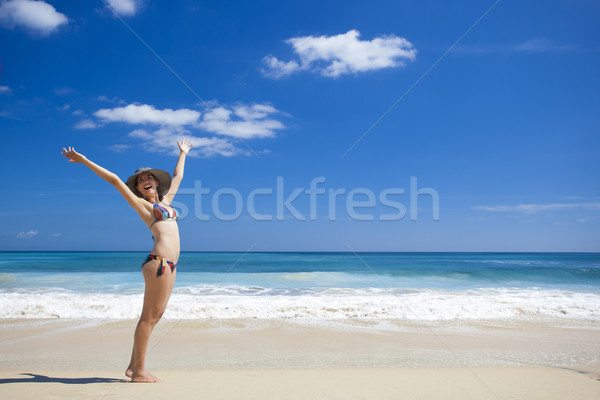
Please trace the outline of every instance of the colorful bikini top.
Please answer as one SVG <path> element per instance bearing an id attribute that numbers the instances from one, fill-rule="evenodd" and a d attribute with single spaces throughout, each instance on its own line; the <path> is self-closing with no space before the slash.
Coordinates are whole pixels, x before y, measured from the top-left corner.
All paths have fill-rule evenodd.
<path id="1" fill-rule="evenodd" d="M 153 203 L 153 210 L 155 219 L 150 226 L 150 229 L 157 221 L 161 221 L 172 220 L 176 221 L 179 219 L 179 215 L 176 209 L 171 206 L 168 208 L 161 206 L 158 201 L 157 203 Z"/>

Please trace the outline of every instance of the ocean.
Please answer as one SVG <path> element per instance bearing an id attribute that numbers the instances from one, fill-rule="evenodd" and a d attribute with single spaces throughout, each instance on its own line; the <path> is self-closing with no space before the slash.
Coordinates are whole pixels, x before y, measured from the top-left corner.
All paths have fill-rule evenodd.
<path id="1" fill-rule="evenodd" d="M 346 320 L 419 322 L 453 320 L 489 320 L 500 319 L 583 323 L 600 321 L 600 253 L 281 253 L 242 253 L 182 252 L 177 269 L 177 282 L 164 317 L 168 319 L 281 319 L 299 321 L 337 321 Z M 110 320 L 139 318 L 144 286 L 140 266 L 147 254 L 142 252 L 2 252 L 0 262 L 0 319 L 44 319 L 48 318 Z"/>

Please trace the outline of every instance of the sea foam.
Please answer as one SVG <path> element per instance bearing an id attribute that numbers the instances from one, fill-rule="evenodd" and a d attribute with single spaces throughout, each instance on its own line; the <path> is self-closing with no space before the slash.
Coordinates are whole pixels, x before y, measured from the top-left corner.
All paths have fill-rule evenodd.
<path id="1" fill-rule="evenodd" d="M 256 286 L 221 286 L 204 285 L 175 288 L 164 317 L 168 319 L 229 319 L 240 318 L 263 319 L 330 320 L 352 319 L 372 321 L 394 320 L 417 321 L 512 319 L 526 320 L 555 319 L 578 319 L 600 321 L 600 294 L 573 291 L 512 288 L 451 291 L 423 289 L 347 288 L 275 289 Z M 19 289 L 0 291 L 0 318 L 65 318 L 88 319 L 138 319 L 142 307 L 143 293 L 130 294 L 98 292 L 82 292 L 59 289 Z"/>

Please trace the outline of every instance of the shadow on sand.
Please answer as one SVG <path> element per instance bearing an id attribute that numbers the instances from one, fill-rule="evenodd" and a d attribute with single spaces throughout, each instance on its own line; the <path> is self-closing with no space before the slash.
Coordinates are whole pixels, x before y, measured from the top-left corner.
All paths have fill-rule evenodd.
<path id="1" fill-rule="evenodd" d="M 0 378 L 0 384 L 17 383 L 51 383 L 74 384 L 82 384 L 105 383 L 130 382 L 128 380 L 109 378 L 94 377 L 82 378 L 75 378 L 53 377 L 29 373 L 24 373 L 20 374 L 27 377 L 22 378 L 5 378 L 7 379 Z"/>

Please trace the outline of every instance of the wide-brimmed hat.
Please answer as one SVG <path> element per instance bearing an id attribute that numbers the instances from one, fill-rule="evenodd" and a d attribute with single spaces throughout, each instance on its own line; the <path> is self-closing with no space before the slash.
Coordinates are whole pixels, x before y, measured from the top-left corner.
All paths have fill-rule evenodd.
<path id="1" fill-rule="evenodd" d="M 164 196 L 168 191 L 171 185 L 171 177 L 169 173 L 163 170 L 148 168 L 150 167 L 141 167 L 136 170 L 134 174 L 127 179 L 126 184 L 132 191 L 135 194 L 139 197 L 143 197 L 141 193 L 136 189 L 137 183 L 137 177 L 142 173 L 146 172 L 150 172 L 159 182 L 157 189 L 158 195 Z"/>

